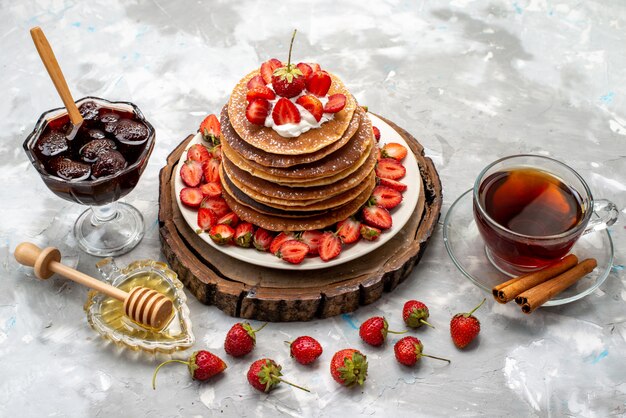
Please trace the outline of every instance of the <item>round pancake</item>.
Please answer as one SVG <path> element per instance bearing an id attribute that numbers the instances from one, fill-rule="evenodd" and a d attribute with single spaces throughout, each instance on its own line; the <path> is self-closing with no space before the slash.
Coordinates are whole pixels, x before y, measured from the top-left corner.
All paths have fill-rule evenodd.
<path id="1" fill-rule="evenodd" d="M 297 155 L 286 155 L 272 154 L 252 146 L 243 140 L 239 136 L 232 126 L 228 115 L 227 106 L 224 106 L 220 118 L 220 123 L 222 127 L 222 140 L 228 142 L 230 147 L 244 158 L 251 160 L 263 166 L 280 168 L 289 167 L 300 164 L 310 163 L 321 159 L 342 147 L 353 137 L 360 124 L 360 120 L 366 116 L 364 111 L 358 106 L 355 112 L 352 119 L 342 137 L 337 141 L 326 147 L 312 153 Z"/>
<path id="2" fill-rule="evenodd" d="M 317 129 L 312 129 L 294 138 L 286 138 L 281 136 L 271 128 L 250 123 L 245 116 L 248 103 L 246 98 L 247 90 L 247 82 L 253 77 L 259 74 L 259 70 L 255 70 L 243 78 L 234 88 L 228 103 L 228 115 L 233 128 L 242 139 L 254 147 L 273 154 L 290 155 L 296 155 L 312 153 L 328 146 L 341 138 L 349 125 L 357 105 L 355 99 L 349 92 L 343 83 L 335 76 L 330 74 L 332 82 L 328 95 L 343 93 L 346 98 L 346 106 L 334 115 L 333 119 L 326 122 Z"/>
<path id="3" fill-rule="evenodd" d="M 329 185 L 303 188 L 284 186 L 270 182 L 254 176 L 247 172 L 238 168 L 224 156 L 222 162 L 222 166 L 231 181 L 242 191 L 256 200 L 266 203 L 288 204 L 288 202 L 298 201 L 315 202 L 323 200 L 340 194 L 345 191 L 350 189 L 362 182 L 372 173 L 376 163 L 376 152 L 371 152 L 366 162 L 353 173 L 346 178 Z"/>
<path id="4" fill-rule="evenodd" d="M 319 229 L 323 229 L 356 213 L 368 200 L 375 185 L 375 182 L 351 202 L 341 207 L 323 214 L 304 218 L 285 218 L 263 214 L 251 208 L 240 203 L 227 193 L 223 193 L 223 196 L 230 208 L 243 220 L 271 231 L 299 231 Z"/>

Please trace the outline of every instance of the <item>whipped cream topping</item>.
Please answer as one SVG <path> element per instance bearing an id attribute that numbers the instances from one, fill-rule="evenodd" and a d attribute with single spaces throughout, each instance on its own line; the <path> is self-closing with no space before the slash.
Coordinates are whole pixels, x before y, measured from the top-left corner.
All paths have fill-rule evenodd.
<path id="1" fill-rule="evenodd" d="M 297 137 L 306 132 L 312 129 L 321 127 L 322 124 L 334 118 L 334 113 L 328 113 L 324 112 L 320 120 L 316 121 L 315 117 L 307 110 L 295 101 L 300 97 L 306 95 L 306 89 L 297 96 L 287 99 L 293 102 L 301 114 L 301 119 L 299 123 L 289 123 L 280 125 L 276 125 L 272 117 L 272 111 L 269 112 L 264 124 L 265 126 L 274 130 L 282 137 L 291 138 Z M 328 101 L 328 95 L 321 97 L 317 97 L 323 105 L 324 107 Z M 269 101 L 273 111 L 274 106 L 281 97 L 277 95 L 275 99 Z M 265 86 L 274 91 L 271 83 Z"/>

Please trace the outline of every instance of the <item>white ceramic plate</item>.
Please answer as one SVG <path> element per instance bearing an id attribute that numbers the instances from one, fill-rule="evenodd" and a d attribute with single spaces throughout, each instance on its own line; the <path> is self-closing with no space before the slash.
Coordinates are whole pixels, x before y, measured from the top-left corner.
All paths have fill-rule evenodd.
<path id="1" fill-rule="evenodd" d="M 206 232 L 198 235 L 209 245 L 223 253 L 241 261 L 264 267 L 291 270 L 310 270 L 326 268 L 342 264 L 368 254 L 383 245 L 402 229 L 410 218 L 416 206 L 422 182 L 417 162 L 414 155 L 402 137 L 390 126 L 379 118 L 368 113 L 373 125 L 378 127 L 381 133 L 381 144 L 392 142 L 403 144 L 409 151 L 403 163 L 406 169 L 406 176 L 401 181 L 409 186 L 403 194 L 403 199 L 402 203 L 390 211 L 393 219 L 393 227 L 383 232 L 377 241 L 367 241 L 362 239 L 354 244 L 344 246 L 341 253 L 338 257 L 327 262 L 322 261 L 319 257 L 307 257 L 300 265 L 293 265 L 281 260 L 268 252 L 261 252 L 253 248 L 243 248 L 232 245 L 226 246 L 220 246 L 215 244 Z M 180 176 L 179 170 L 182 164 L 187 158 L 187 153 L 185 149 L 174 171 L 175 181 L 174 196 L 185 220 L 192 230 L 197 230 L 197 210 L 188 208 L 180 202 L 180 192 L 185 186 Z M 189 144 L 188 148 L 202 141 L 201 135 L 197 134 Z"/>

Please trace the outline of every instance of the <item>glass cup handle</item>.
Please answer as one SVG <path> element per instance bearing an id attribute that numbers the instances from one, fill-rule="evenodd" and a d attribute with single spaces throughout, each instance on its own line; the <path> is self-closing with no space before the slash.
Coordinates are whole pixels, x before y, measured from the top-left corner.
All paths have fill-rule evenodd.
<path id="1" fill-rule="evenodd" d="M 617 206 L 611 201 L 604 199 L 594 200 L 593 211 L 597 216 L 597 217 L 590 220 L 584 232 L 585 235 L 590 232 L 603 230 L 615 223 L 618 217 L 619 213 Z"/>

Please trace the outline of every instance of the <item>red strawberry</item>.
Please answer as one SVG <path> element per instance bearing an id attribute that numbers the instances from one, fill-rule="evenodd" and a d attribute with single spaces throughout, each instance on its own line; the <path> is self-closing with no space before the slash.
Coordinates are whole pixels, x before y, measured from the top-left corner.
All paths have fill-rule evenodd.
<path id="1" fill-rule="evenodd" d="M 252 243 L 252 238 L 254 234 L 254 227 L 252 223 L 246 222 L 242 222 L 237 225 L 235 230 L 235 234 L 234 236 L 236 245 L 246 248 L 250 247 Z"/>
<path id="2" fill-rule="evenodd" d="M 397 332 L 388 330 L 388 323 L 384 317 L 372 317 L 362 323 L 359 330 L 359 334 L 363 341 L 373 346 L 379 346 L 383 344 L 388 333 L 402 334 L 408 331 Z"/>
<path id="3" fill-rule="evenodd" d="M 311 68 L 313 73 L 318 72 L 316 71 L 321 71 L 321 68 L 319 64 L 317 63 L 308 63 L 308 64 Z"/>
<path id="4" fill-rule="evenodd" d="M 324 112 L 324 108 L 322 104 L 319 99 L 312 95 L 303 95 L 296 100 L 296 103 L 305 108 L 308 112 L 312 114 L 315 119 L 319 122 L 322 117 Z"/>
<path id="5" fill-rule="evenodd" d="M 181 168 L 180 173 L 182 179 L 185 184 L 190 187 L 195 187 L 199 185 L 202 178 L 202 164 L 198 161 L 187 159 L 183 164 Z"/>
<path id="6" fill-rule="evenodd" d="M 270 359 L 264 358 L 265 359 L 260 359 L 252 363 L 247 374 L 248 383 L 256 389 L 262 392 L 268 393 L 271 391 L 281 382 L 285 383 L 310 393 L 310 390 L 282 379 L 282 367 Z"/>
<path id="7" fill-rule="evenodd" d="M 309 92 L 319 97 L 324 97 L 328 92 L 330 88 L 332 81 L 330 75 L 326 72 L 321 70 L 312 73 L 306 80 L 306 87 Z"/>
<path id="8" fill-rule="evenodd" d="M 369 225 L 362 224 L 360 229 L 360 233 L 362 237 L 366 240 L 371 241 L 375 241 L 380 235 L 382 231 L 380 229 L 368 226 Z"/>
<path id="9" fill-rule="evenodd" d="M 210 114 L 202 121 L 200 125 L 199 130 L 205 140 L 214 144 L 219 144 L 220 140 L 219 140 L 221 133 L 221 127 L 220 123 L 218 119 L 215 114 Z"/>
<path id="10" fill-rule="evenodd" d="M 195 208 L 199 207 L 202 201 L 203 197 L 201 190 L 198 188 L 185 187 L 180 192 L 180 199 L 182 203 L 189 207 Z"/>
<path id="11" fill-rule="evenodd" d="M 384 186 L 391 188 L 400 192 L 404 192 L 407 188 L 407 185 L 404 184 L 395 180 L 388 179 L 384 178 L 377 178 L 377 181 L 379 185 Z"/>
<path id="12" fill-rule="evenodd" d="M 306 80 L 308 77 L 313 71 L 310 65 L 302 62 L 297 64 L 297 68 L 300 70 Z"/>
<path id="13" fill-rule="evenodd" d="M 268 323 L 263 324 L 259 329 L 253 330 L 249 323 L 245 322 L 243 323 L 236 323 L 228 332 L 225 339 L 224 348 L 226 353 L 234 357 L 240 357 L 245 355 L 252 351 L 256 343 L 256 333 L 264 328 Z"/>
<path id="14" fill-rule="evenodd" d="M 187 158 L 191 160 L 197 161 L 201 163 L 210 159 L 211 156 L 208 150 L 204 145 L 200 144 L 194 144 L 188 149 L 187 154 Z"/>
<path id="15" fill-rule="evenodd" d="M 274 106 L 272 113 L 272 117 L 275 124 L 280 125 L 291 123 L 299 123 L 301 118 L 300 114 L 296 106 L 290 100 L 285 98 L 280 98 Z"/>
<path id="16" fill-rule="evenodd" d="M 274 234 L 262 228 L 258 228 L 254 234 L 253 239 L 253 244 L 256 249 L 260 251 L 268 251 L 274 238 Z"/>
<path id="17" fill-rule="evenodd" d="M 299 95 L 305 89 L 305 78 L 299 69 L 292 64 L 288 67 L 282 67 L 275 71 L 272 80 L 272 86 L 277 95 L 286 98 L 291 98 Z"/>
<path id="18" fill-rule="evenodd" d="M 370 203 L 387 209 L 391 209 L 399 205 L 402 201 L 402 194 L 396 190 L 388 187 L 379 185 L 375 187 L 373 191 L 369 201 Z"/>
<path id="19" fill-rule="evenodd" d="M 217 222 L 217 217 L 213 211 L 209 209 L 205 208 L 199 208 L 197 215 L 197 223 L 200 229 L 204 231 L 209 231 Z"/>
<path id="20" fill-rule="evenodd" d="M 382 151 L 382 156 L 385 158 L 392 158 L 398 161 L 402 160 L 406 157 L 407 153 L 406 147 L 400 144 L 396 143 L 388 143 L 383 146 Z"/>
<path id="21" fill-rule="evenodd" d="M 161 367 L 167 364 L 175 362 L 180 363 L 187 364 L 192 379 L 197 380 L 204 381 L 224 371 L 227 367 L 226 363 L 217 356 L 205 350 L 200 350 L 193 353 L 190 358 L 186 361 L 175 359 L 168 360 L 162 363 L 158 366 L 153 374 L 152 383 L 153 389 L 156 389 L 156 377 Z"/>
<path id="22" fill-rule="evenodd" d="M 391 228 L 392 224 L 392 218 L 387 209 L 377 206 L 365 206 L 362 211 L 362 215 L 364 220 L 367 225 L 383 230 Z"/>
<path id="23" fill-rule="evenodd" d="M 211 209 L 216 215 L 218 219 L 225 215 L 231 211 L 226 202 L 221 196 L 216 197 L 206 197 L 201 201 L 200 207 L 205 208 Z"/>
<path id="24" fill-rule="evenodd" d="M 281 232 L 275 237 L 273 239 L 270 246 L 270 252 L 275 255 L 276 255 L 280 247 L 285 241 L 297 239 L 295 233 L 291 232 Z"/>
<path id="25" fill-rule="evenodd" d="M 308 245 L 309 249 L 309 253 L 307 254 L 314 255 L 319 255 L 319 242 L 323 235 L 322 231 L 316 230 L 310 230 L 308 231 L 304 231 L 300 237 L 303 242 Z"/>
<path id="26" fill-rule="evenodd" d="M 323 350 L 321 344 L 314 338 L 307 336 L 301 336 L 296 338 L 293 342 L 289 343 L 290 347 L 290 354 L 299 364 L 307 365 L 311 363 L 321 356 Z"/>
<path id="27" fill-rule="evenodd" d="M 266 117 L 269 113 L 270 107 L 270 102 L 264 99 L 256 99 L 249 102 L 246 111 L 246 117 L 249 122 L 253 124 L 264 126 Z"/>
<path id="28" fill-rule="evenodd" d="M 345 244 L 351 244 L 357 242 L 361 238 L 360 231 L 361 226 L 361 222 L 353 217 L 350 217 L 342 221 L 337 224 L 337 235 L 341 240 Z"/>
<path id="29" fill-rule="evenodd" d="M 204 176 L 205 181 L 209 183 L 210 182 L 220 183 L 220 160 L 215 158 L 211 158 L 203 163 L 201 169 L 202 167 L 202 172 Z"/>
<path id="30" fill-rule="evenodd" d="M 458 348 L 465 348 L 470 342 L 476 338 L 480 331 L 480 323 L 478 319 L 472 315 L 476 310 L 482 306 L 486 299 L 483 299 L 481 303 L 471 311 L 468 313 L 458 313 L 451 319 L 450 326 L 451 336 L 454 343 Z"/>
<path id="31" fill-rule="evenodd" d="M 277 58 L 273 58 L 261 64 L 260 70 L 260 74 L 265 84 L 266 85 L 271 83 L 274 71 L 283 66 L 282 62 L 276 59 Z"/>
<path id="32" fill-rule="evenodd" d="M 257 99 L 273 100 L 276 96 L 274 92 L 269 88 L 265 86 L 258 86 L 248 90 L 246 96 L 247 102 Z"/>
<path id="33" fill-rule="evenodd" d="M 266 83 L 261 75 L 256 75 L 249 80 L 247 84 L 247 88 L 250 90 L 256 87 L 266 87 Z"/>
<path id="34" fill-rule="evenodd" d="M 318 249 L 320 258 L 324 261 L 328 261 L 337 257 L 341 253 L 342 247 L 341 241 L 339 237 L 333 232 L 328 231 L 323 233 L 322 237 L 320 238 L 319 245 Z"/>
<path id="35" fill-rule="evenodd" d="M 378 128 L 375 126 L 372 127 L 373 131 L 373 132 L 376 142 L 379 142 L 381 134 L 379 128 Z"/>
<path id="36" fill-rule="evenodd" d="M 426 305 L 419 301 L 415 300 L 408 300 L 404 305 L 402 315 L 405 323 L 408 327 L 413 328 L 420 328 L 423 324 L 433 328 L 435 327 L 430 324 L 426 320 L 429 316 L 429 311 Z"/>
<path id="37" fill-rule="evenodd" d="M 229 212 L 218 219 L 217 223 L 220 224 L 225 224 L 235 228 L 239 222 L 239 217 L 233 212 Z"/>
<path id="38" fill-rule="evenodd" d="M 209 232 L 209 236 L 216 244 L 221 245 L 226 245 L 231 243 L 233 239 L 235 231 L 231 226 L 224 224 L 216 224 L 210 228 Z"/>
<path id="39" fill-rule="evenodd" d="M 395 356 L 398 362 L 407 366 L 414 366 L 421 357 L 428 357 L 444 361 L 450 362 L 450 360 L 421 353 L 423 350 L 423 345 L 417 337 L 408 336 L 401 339 L 395 344 L 394 349 Z"/>
<path id="40" fill-rule="evenodd" d="M 401 163 L 394 159 L 390 158 L 382 158 L 377 162 L 375 170 L 376 174 L 379 178 L 385 178 L 393 180 L 399 179 L 405 176 L 406 172 L 405 167 Z"/>
<path id="41" fill-rule="evenodd" d="M 199 187 L 204 197 L 214 197 L 221 196 L 222 192 L 222 188 L 220 183 L 216 182 L 209 182 L 204 184 Z"/>
<path id="42" fill-rule="evenodd" d="M 339 94 L 334 94 L 328 97 L 328 101 L 324 107 L 324 112 L 331 113 L 336 113 L 340 111 L 345 107 L 346 103 L 346 98 L 344 94 L 338 93 Z"/>
<path id="43" fill-rule="evenodd" d="M 343 349 L 334 354 L 330 364 L 330 372 L 335 381 L 336 381 L 342 385 L 349 387 L 356 385 L 363 385 L 367 377 L 368 364 L 366 356 L 362 354 L 359 350 L 353 349 Z"/>
<path id="44" fill-rule="evenodd" d="M 309 249 L 308 245 L 301 241 L 295 240 L 287 240 L 281 244 L 276 254 L 277 257 L 282 259 L 292 264 L 300 264 L 308 253 Z"/>

